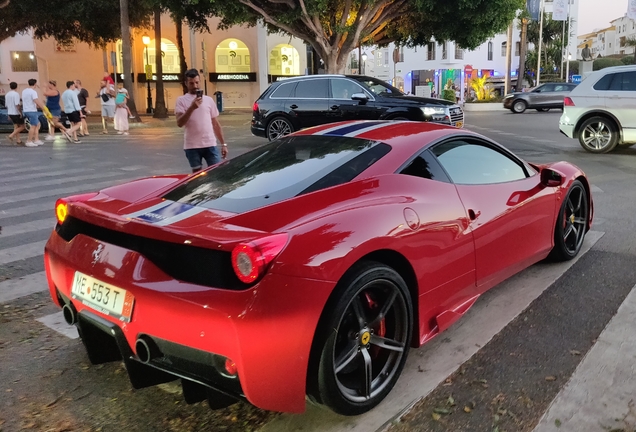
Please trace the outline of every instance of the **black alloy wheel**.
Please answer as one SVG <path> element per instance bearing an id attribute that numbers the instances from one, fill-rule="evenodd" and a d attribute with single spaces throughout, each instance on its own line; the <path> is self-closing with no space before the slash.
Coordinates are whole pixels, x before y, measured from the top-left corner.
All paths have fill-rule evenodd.
<path id="1" fill-rule="evenodd" d="M 292 124 L 288 120 L 283 117 L 276 117 L 271 120 L 267 127 L 267 136 L 270 141 L 275 140 L 290 134 L 294 131 Z"/>
<path id="2" fill-rule="evenodd" d="M 570 260 L 577 256 L 582 246 L 588 225 L 589 210 L 588 195 L 582 183 L 578 180 L 575 180 L 570 188 L 561 206 L 557 219 L 554 235 L 554 247 L 550 254 L 550 258 L 556 261 L 565 261 Z"/>
<path id="3" fill-rule="evenodd" d="M 317 368 L 310 369 L 310 374 L 317 382 L 309 385 L 311 396 L 341 415 L 357 415 L 368 411 L 381 402 L 394 386 L 403 368 L 410 345 L 413 323 L 412 305 L 407 286 L 401 276 L 393 269 L 379 263 L 368 262 L 360 265 L 338 285 L 345 290 L 339 295 L 335 295 L 325 309 L 326 314 L 322 319 L 315 341 Z"/>

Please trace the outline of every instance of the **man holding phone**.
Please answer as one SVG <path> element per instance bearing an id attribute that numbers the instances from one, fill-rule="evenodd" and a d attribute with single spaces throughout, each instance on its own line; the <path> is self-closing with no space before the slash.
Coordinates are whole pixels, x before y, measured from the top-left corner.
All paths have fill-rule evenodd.
<path id="1" fill-rule="evenodd" d="M 219 112 L 212 98 L 203 95 L 203 91 L 199 89 L 200 82 L 198 70 L 191 69 L 185 72 L 185 82 L 188 92 L 176 99 L 175 113 L 178 127 L 184 127 L 184 150 L 193 173 L 202 169 L 202 162 L 204 158 L 208 166 L 216 164 L 227 157 L 228 150 L 223 135 L 221 126 L 218 120 Z M 221 146 L 221 151 L 219 156 L 217 139 Z"/>

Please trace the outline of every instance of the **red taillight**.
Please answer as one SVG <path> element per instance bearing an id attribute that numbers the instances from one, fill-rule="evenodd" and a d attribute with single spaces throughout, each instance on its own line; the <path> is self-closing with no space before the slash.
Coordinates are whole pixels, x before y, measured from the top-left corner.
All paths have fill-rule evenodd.
<path id="1" fill-rule="evenodd" d="M 261 238 L 251 242 L 238 244 L 232 251 L 232 266 L 239 280 L 245 283 L 253 283 L 264 274 L 267 266 L 282 250 L 287 243 L 288 235 L 283 233 Z"/>
<path id="2" fill-rule="evenodd" d="M 58 199 L 56 202 L 55 207 L 55 212 L 58 223 L 61 224 L 64 222 L 68 213 L 68 207 L 66 201 L 62 199 Z"/>
<path id="3" fill-rule="evenodd" d="M 259 108 L 258 103 L 256 102 L 254 102 L 253 107 L 253 112 L 258 112 Z"/>
<path id="4" fill-rule="evenodd" d="M 237 367 L 236 365 L 231 359 L 227 358 L 224 366 L 226 371 L 228 375 L 233 376 L 237 375 Z"/>
<path id="5" fill-rule="evenodd" d="M 572 100 L 570 97 L 565 97 L 564 100 L 564 106 L 575 106 L 574 102 Z"/>

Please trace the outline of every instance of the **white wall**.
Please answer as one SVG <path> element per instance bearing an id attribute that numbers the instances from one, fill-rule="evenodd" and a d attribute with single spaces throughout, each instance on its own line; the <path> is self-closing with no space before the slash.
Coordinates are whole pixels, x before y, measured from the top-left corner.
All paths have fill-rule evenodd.
<path id="1" fill-rule="evenodd" d="M 34 51 L 34 43 L 31 33 L 21 35 L 19 34 L 14 37 L 6 39 L 0 43 L 0 95 L 9 91 L 9 82 L 17 82 L 20 90 L 28 86 L 28 80 L 34 78 L 39 80 L 38 72 L 13 72 L 10 53 L 13 51 Z M 43 62 L 38 62 L 38 68 L 43 66 Z"/>

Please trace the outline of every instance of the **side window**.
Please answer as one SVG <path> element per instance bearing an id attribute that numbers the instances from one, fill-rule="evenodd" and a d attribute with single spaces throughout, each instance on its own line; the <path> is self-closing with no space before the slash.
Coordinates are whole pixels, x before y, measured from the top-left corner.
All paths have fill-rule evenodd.
<path id="1" fill-rule="evenodd" d="M 569 91 L 570 89 L 571 88 L 567 85 L 556 84 L 555 87 L 554 91 L 557 92 Z"/>
<path id="2" fill-rule="evenodd" d="M 614 74 L 614 77 L 609 87 L 609 90 L 618 91 L 636 91 L 636 72 L 625 72 L 621 73 Z"/>
<path id="3" fill-rule="evenodd" d="M 275 89 L 273 93 L 270 97 L 273 98 L 286 98 L 290 97 L 293 93 L 294 88 L 296 87 L 296 83 L 292 83 L 286 83 L 279 85 L 277 89 Z"/>
<path id="4" fill-rule="evenodd" d="M 419 155 L 408 164 L 405 168 L 400 171 L 400 174 L 413 176 L 449 183 L 450 180 L 435 158 L 428 149 Z"/>
<path id="5" fill-rule="evenodd" d="M 355 93 L 365 93 L 362 87 L 351 81 L 343 79 L 330 79 L 331 92 L 332 98 L 337 99 L 351 99 L 351 96 Z"/>
<path id="6" fill-rule="evenodd" d="M 490 184 L 514 181 L 526 178 L 527 172 L 521 163 L 493 148 L 475 140 L 452 140 L 436 146 L 431 150 L 448 174 L 453 182 L 459 184 Z"/>
<path id="7" fill-rule="evenodd" d="M 606 91 L 609 90 L 615 75 L 618 75 L 616 74 L 607 74 L 598 81 L 593 87 L 596 90 L 602 91 Z"/>
<path id="8" fill-rule="evenodd" d="M 324 99 L 328 98 L 328 79 L 311 79 L 307 80 L 299 81 L 296 88 L 295 97 L 298 98 L 319 98 Z"/>
<path id="9" fill-rule="evenodd" d="M 555 91 L 555 85 L 551 84 L 545 84 L 541 90 L 542 93 L 547 92 L 551 92 Z"/>

